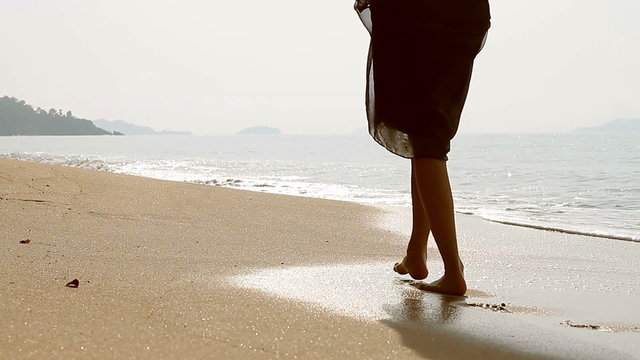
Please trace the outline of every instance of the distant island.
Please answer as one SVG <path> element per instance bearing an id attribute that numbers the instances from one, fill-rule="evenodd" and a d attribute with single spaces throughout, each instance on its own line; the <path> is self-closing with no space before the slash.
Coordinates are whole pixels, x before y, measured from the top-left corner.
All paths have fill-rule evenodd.
<path id="1" fill-rule="evenodd" d="M 599 126 L 593 127 L 587 127 L 575 129 L 573 132 L 576 133 L 600 133 L 623 132 L 640 132 L 640 119 L 617 119 Z"/>
<path id="2" fill-rule="evenodd" d="M 3 96 L 0 100 L 0 136 L 31 135 L 35 136 L 40 135 L 123 135 L 117 132 L 110 132 L 94 125 L 91 121 L 74 117 L 70 110 L 65 113 L 61 110 L 57 110 L 52 108 L 47 111 L 39 107 L 35 108 L 27 103 L 23 100 L 19 100 L 13 97 Z"/>
<path id="3" fill-rule="evenodd" d="M 169 131 L 165 130 L 161 131 L 156 131 L 150 127 L 137 125 L 120 120 L 113 120 L 99 119 L 92 122 L 99 127 L 106 130 L 118 132 L 127 135 L 191 135 L 191 132 L 175 131 Z"/>
<path id="4" fill-rule="evenodd" d="M 242 130 L 237 134 L 242 135 L 251 135 L 255 134 L 262 135 L 278 135 L 281 133 L 279 129 L 265 126 L 258 126 L 256 127 L 252 127 L 246 128 Z"/>

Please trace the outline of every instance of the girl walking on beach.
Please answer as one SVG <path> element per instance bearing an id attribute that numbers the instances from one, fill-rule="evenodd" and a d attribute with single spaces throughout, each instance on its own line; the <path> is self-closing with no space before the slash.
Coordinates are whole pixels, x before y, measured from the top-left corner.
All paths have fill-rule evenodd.
<path id="1" fill-rule="evenodd" d="M 462 262 L 459 256 L 452 197 L 446 163 L 451 141 L 457 131 L 461 114 L 468 91 L 474 59 L 481 49 L 490 25 L 489 5 L 487 0 L 356 0 L 355 8 L 371 35 L 367 69 L 366 107 L 370 134 L 380 144 L 393 153 L 411 160 L 411 183 L 413 226 L 405 257 L 393 267 L 398 274 L 409 274 L 412 278 L 421 280 L 427 277 L 426 255 L 428 235 L 432 233 L 444 263 L 445 273 L 440 279 L 420 287 L 425 290 L 454 295 L 465 295 L 466 289 Z"/>

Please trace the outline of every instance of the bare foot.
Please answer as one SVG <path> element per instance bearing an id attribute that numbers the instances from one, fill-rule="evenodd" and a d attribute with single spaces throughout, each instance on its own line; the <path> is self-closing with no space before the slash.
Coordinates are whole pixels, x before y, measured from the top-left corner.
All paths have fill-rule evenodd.
<path id="1" fill-rule="evenodd" d="M 450 295 L 463 296 L 466 292 L 467 288 L 466 283 L 462 274 L 454 276 L 448 276 L 446 275 L 439 279 L 433 282 L 424 284 L 426 283 L 417 284 L 416 287 L 422 290 L 427 291 Z"/>
<path id="2" fill-rule="evenodd" d="M 425 279 L 428 275 L 428 270 L 426 264 L 426 255 L 418 255 L 416 256 L 409 254 L 404 257 L 401 263 L 396 263 L 394 266 L 394 271 L 401 275 L 409 274 L 413 279 L 420 280 Z"/>

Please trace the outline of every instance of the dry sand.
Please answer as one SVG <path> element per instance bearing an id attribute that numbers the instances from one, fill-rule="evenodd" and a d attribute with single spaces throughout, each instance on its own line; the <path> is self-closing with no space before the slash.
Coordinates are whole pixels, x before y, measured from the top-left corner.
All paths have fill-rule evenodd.
<path id="1" fill-rule="evenodd" d="M 401 257 L 410 217 L 407 209 L 380 209 L 351 203 L 267 194 L 164 181 L 0 158 L 0 358 L 70 359 L 75 358 L 189 358 L 412 359 L 538 359 L 542 358 L 609 359 L 640 358 L 640 284 L 640 244 L 514 227 L 465 216 L 458 217 L 462 255 L 465 262 L 470 290 L 467 297 L 452 297 L 422 292 L 391 271 L 391 265 Z M 431 278 L 442 272 L 436 250 L 429 248 Z M 64 286 L 73 279 L 79 279 L 78 289 Z"/>

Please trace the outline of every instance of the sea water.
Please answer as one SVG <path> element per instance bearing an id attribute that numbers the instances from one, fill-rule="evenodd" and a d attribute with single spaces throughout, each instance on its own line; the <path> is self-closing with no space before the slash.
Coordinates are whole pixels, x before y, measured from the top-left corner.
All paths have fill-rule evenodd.
<path id="1" fill-rule="evenodd" d="M 72 166 L 154 178 L 301 196 L 343 200 L 375 205 L 410 206 L 410 162 L 389 153 L 366 136 L 290 136 L 230 135 L 226 136 L 90 136 L 68 137 L 0 137 L 0 156 Z M 635 241 L 640 241 L 640 133 L 611 133 L 603 134 L 497 135 L 459 135 L 453 142 L 448 164 L 457 211 L 500 222 Z"/>

